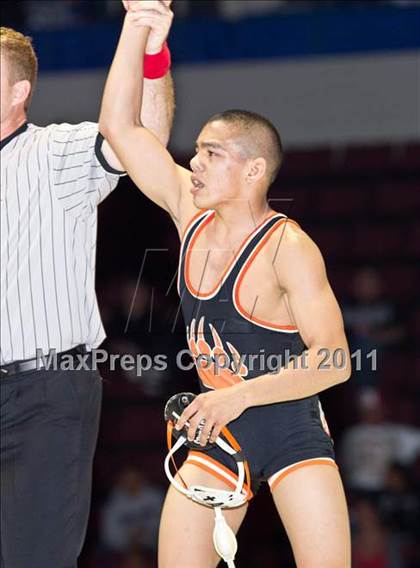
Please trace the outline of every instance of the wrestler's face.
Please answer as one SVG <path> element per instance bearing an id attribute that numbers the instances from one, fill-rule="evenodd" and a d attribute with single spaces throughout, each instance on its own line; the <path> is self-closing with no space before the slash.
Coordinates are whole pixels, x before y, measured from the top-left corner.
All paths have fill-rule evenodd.
<path id="1" fill-rule="evenodd" d="M 246 186 L 244 182 L 248 164 L 248 160 L 238 141 L 237 131 L 229 124 L 220 120 L 216 120 L 207 124 L 200 133 L 196 145 L 196 153 L 190 163 L 192 171 L 191 191 L 195 206 L 201 209 L 214 209 L 221 205 L 231 203 L 236 200 L 246 198 L 245 193 Z"/>

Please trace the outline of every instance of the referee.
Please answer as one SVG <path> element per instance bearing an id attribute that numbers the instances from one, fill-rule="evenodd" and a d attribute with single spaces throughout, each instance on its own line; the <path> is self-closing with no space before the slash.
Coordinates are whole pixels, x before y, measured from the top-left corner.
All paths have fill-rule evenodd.
<path id="1" fill-rule="evenodd" d="M 75 568 L 84 541 L 90 504 L 92 462 L 97 438 L 102 388 L 100 375 L 94 370 L 53 370 L 39 369 L 40 358 L 36 359 L 37 349 L 46 354 L 56 352 L 58 364 L 63 356 L 83 354 L 98 346 L 105 337 L 98 309 L 94 288 L 97 217 L 97 206 L 117 185 L 122 168 L 109 146 L 98 133 L 97 124 L 86 122 L 77 125 L 57 124 L 41 127 L 28 123 L 26 116 L 37 75 L 37 60 L 30 39 L 11 29 L 1 27 L 1 337 L 0 370 L 1 404 L 1 568 Z M 170 24 L 168 20 L 167 29 L 151 38 L 148 65 L 151 71 L 141 118 L 166 145 L 173 113 L 173 99 L 167 51 L 164 66 L 160 52 Z"/>

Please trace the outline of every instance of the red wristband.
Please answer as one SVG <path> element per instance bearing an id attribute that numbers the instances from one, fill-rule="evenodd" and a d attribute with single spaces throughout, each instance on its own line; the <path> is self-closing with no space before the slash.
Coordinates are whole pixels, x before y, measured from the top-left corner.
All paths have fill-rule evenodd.
<path id="1" fill-rule="evenodd" d="M 148 79 L 157 79 L 163 77 L 168 71 L 171 65 L 171 56 L 170 51 L 166 42 L 165 42 L 163 46 L 161 51 L 155 54 L 144 54 L 144 77 Z"/>

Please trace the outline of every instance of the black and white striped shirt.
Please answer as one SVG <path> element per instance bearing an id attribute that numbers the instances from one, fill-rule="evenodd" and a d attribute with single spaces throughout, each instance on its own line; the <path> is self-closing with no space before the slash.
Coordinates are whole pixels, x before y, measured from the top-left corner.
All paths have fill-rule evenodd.
<path id="1" fill-rule="evenodd" d="M 1 364 L 35 357 L 37 347 L 46 353 L 51 349 L 64 351 L 81 343 L 96 348 L 103 340 L 105 335 L 98 309 L 94 286 L 97 221 L 97 206 L 117 185 L 120 174 L 108 166 L 100 150 L 102 141 L 95 123 L 85 122 L 77 125 L 53 124 L 46 127 L 25 124 L 1 143 Z"/>

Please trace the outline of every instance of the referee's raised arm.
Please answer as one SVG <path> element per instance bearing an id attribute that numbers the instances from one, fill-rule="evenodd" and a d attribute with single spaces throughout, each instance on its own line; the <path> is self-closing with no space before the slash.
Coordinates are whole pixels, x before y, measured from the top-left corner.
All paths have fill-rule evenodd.
<path id="1" fill-rule="evenodd" d="M 92 464 L 97 438 L 103 381 L 93 364 L 91 351 L 100 345 L 105 337 L 94 289 L 97 221 L 97 206 L 116 186 L 124 169 L 94 122 L 51 124 L 41 128 L 27 121 L 27 115 L 37 75 L 37 59 L 30 39 L 13 29 L 1 27 L 1 312 L 0 316 L 1 458 L 1 568 L 66 568 L 75 566 L 84 541 L 90 504 Z M 167 142 L 173 114 L 172 83 L 167 69 L 161 77 L 147 81 L 140 115 L 163 144 Z"/>

